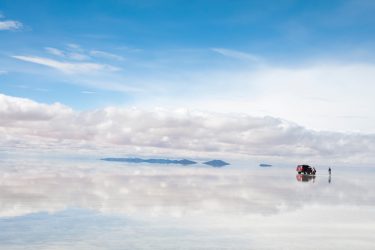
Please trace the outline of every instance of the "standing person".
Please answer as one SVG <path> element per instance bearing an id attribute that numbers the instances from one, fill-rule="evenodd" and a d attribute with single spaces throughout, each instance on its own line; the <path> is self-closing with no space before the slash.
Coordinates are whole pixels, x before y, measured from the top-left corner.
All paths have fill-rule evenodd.
<path id="1" fill-rule="evenodd" d="M 330 166 L 328 170 L 329 174 L 330 176 L 331 174 L 331 170 Z"/>

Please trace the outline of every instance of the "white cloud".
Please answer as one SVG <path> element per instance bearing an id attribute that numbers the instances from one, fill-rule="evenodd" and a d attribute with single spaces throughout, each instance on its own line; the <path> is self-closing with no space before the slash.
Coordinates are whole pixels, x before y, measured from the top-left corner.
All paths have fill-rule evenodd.
<path id="1" fill-rule="evenodd" d="M 62 58 L 54 59 L 44 57 L 16 55 L 11 57 L 19 60 L 46 66 L 57 70 L 65 74 L 64 79 L 70 83 L 84 86 L 90 88 L 100 89 L 123 92 L 141 92 L 142 88 L 141 87 L 129 84 L 129 80 L 122 77 L 120 73 L 121 69 L 118 67 L 103 63 L 99 63 L 88 61 L 77 62 L 76 60 L 84 60 L 90 58 L 83 54 L 76 54 L 77 57 L 74 57 L 71 51 L 65 51 L 46 46 L 46 52 Z M 73 56 L 75 59 L 71 60 Z"/>
<path id="2" fill-rule="evenodd" d="M 375 133 L 375 114 L 373 110 L 375 103 L 373 96 L 375 86 L 372 81 L 375 77 L 375 65 L 370 63 L 341 63 L 325 61 L 321 61 L 297 66 L 283 66 L 265 65 L 256 67 L 233 69 L 195 71 L 177 75 L 173 78 L 172 73 L 164 78 L 164 82 L 160 81 L 161 77 L 150 79 L 150 81 L 159 81 L 157 85 L 162 86 L 167 90 L 164 98 L 162 93 L 155 97 L 150 95 L 148 99 L 143 100 L 143 105 L 152 106 L 156 104 L 163 107 L 178 106 L 214 111 L 227 112 L 239 112 L 254 115 L 268 115 L 293 121 L 309 128 L 320 130 L 345 131 L 369 133 Z"/>
<path id="3" fill-rule="evenodd" d="M 45 50 L 50 54 L 61 57 L 67 58 L 72 60 L 83 61 L 88 60 L 91 58 L 87 55 L 86 55 L 80 47 L 70 47 L 69 45 L 69 50 L 67 51 L 62 50 L 50 47 L 46 47 Z"/>
<path id="4" fill-rule="evenodd" d="M 103 51 L 96 50 L 92 50 L 91 52 L 90 50 L 90 55 L 101 58 L 110 59 L 118 60 L 121 61 L 125 59 L 121 56 L 107 52 Z"/>
<path id="5" fill-rule="evenodd" d="M 50 47 L 46 47 L 45 50 L 49 53 L 56 56 L 65 57 L 65 53 L 61 50 L 54 48 Z"/>
<path id="6" fill-rule="evenodd" d="M 119 68 L 110 65 L 94 63 L 84 62 L 64 62 L 42 57 L 28 56 L 11 56 L 16 59 L 33 63 L 42 65 L 56 69 L 64 73 L 69 74 L 75 74 L 94 73 L 100 71 L 118 71 Z"/>
<path id="7" fill-rule="evenodd" d="M 1 126 L 3 126 L 9 122 L 18 122 L 22 123 L 24 121 L 43 121 L 52 119 L 58 117 L 65 116 L 74 112 L 69 108 L 58 103 L 50 105 L 38 103 L 28 99 L 22 98 L 12 97 L 0 94 L 0 102 Z"/>
<path id="8" fill-rule="evenodd" d="M 17 30 L 22 28 L 23 26 L 23 24 L 21 22 L 17 21 L 10 20 L 6 20 L 4 21 L 0 21 L 0 30 Z"/>
<path id="9" fill-rule="evenodd" d="M 73 50 L 79 51 L 83 51 L 80 45 L 72 43 L 68 43 L 70 44 L 67 44 L 68 48 L 72 49 Z"/>
<path id="10" fill-rule="evenodd" d="M 83 77 L 73 80 L 70 82 L 74 83 L 87 87 L 104 90 L 107 90 L 123 92 L 131 92 L 136 93 L 136 92 L 140 93 L 144 91 L 142 88 L 130 85 L 125 84 L 123 81 L 118 81 L 115 79 L 110 79 L 110 77 L 105 74 L 102 76 L 96 76 L 96 74 L 93 78 L 88 75 L 84 75 Z"/>
<path id="11" fill-rule="evenodd" d="M 93 146 L 132 147 L 133 152 L 136 148 L 154 149 L 154 153 L 172 152 L 185 155 L 215 153 L 227 155 L 266 157 L 280 157 L 286 160 L 293 158 L 313 160 L 364 163 L 375 162 L 373 154 L 375 147 L 375 135 L 349 134 L 329 132 L 319 132 L 306 129 L 293 123 L 270 117 L 256 117 L 245 115 L 229 115 L 183 110 L 163 110 L 159 109 L 143 110 L 132 108 L 116 108 L 112 107 L 84 112 L 73 112 L 69 108 L 59 105 L 49 105 L 41 104 L 28 100 L 1 95 L 0 104 L 0 124 L 1 144 L 12 146 L 15 141 L 17 145 L 37 147 L 38 143 L 43 147 L 58 147 L 66 143 L 77 146 L 77 142 Z"/>
<path id="12" fill-rule="evenodd" d="M 94 94 L 97 92 L 91 91 L 81 91 L 82 94 Z"/>
<path id="13" fill-rule="evenodd" d="M 90 57 L 82 53 L 81 53 L 71 52 L 73 53 L 68 53 L 67 55 L 70 59 L 80 61 L 82 61 L 90 59 Z"/>
<path id="14" fill-rule="evenodd" d="M 4 70 L 0 70 L 0 75 L 3 75 L 8 73 L 8 72 Z"/>
<path id="15" fill-rule="evenodd" d="M 325 59 L 298 65 L 286 65 L 280 66 L 250 61 L 234 61 L 223 58 L 223 64 L 219 63 L 219 69 L 207 62 L 212 62 L 212 52 L 204 63 L 195 57 L 197 52 L 186 53 L 187 58 L 169 52 L 146 63 L 142 60 L 133 59 L 117 63 L 126 67 L 126 71 L 114 72 L 118 68 L 108 65 L 106 61 L 95 57 L 101 53 L 87 51 L 92 61 L 79 62 L 71 60 L 67 57 L 55 60 L 31 56 L 27 58 L 23 56 L 23 60 L 34 61 L 57 69 L 70 75 L 65 76 L 67 82 L 82 85 L 89 89 L 101 89 L 125 92 L 137 92 L 132 98 L 137 106 L 141 105 L 169 107 L 185 107 L 195 109 L 226 112 L 240 112 L 252 115 L 268 115 L 293 121 L 306 127 L 319 130 L 345 131 L 369 133 L 375 133 L 375 114 L 372 109 L 375 104 L 373 96 L 375 89 L 371 79 L 375 77 L 375 66 L 369 62 L 365 63 L 351 62 L 344 63 Z M 80 47 L 75 45 L 63 52 L 69 53 Z M 224 49 L 215 49 L 228 55 L 232 53 Z M 195 54 L 191 59 L 187 54 Z M 239 57 L 247 55 L 235 54 Z M 181 60 L 188 64 L 181 64 Z"/>
<path id="16" fill-rule="evenodd" d="M 239 51 L 222 48 L 212 48 L 211 50 L 224 56 L 233 58 L 241 60 L 253 61 L 256 62 L 260 61 L 260 59 L 259 57 L 252 54 Z"/>

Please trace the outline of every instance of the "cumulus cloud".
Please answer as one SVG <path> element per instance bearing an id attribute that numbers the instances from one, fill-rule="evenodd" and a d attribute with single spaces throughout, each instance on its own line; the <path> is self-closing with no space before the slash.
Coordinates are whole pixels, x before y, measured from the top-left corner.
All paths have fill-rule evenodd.
<path id="1" fill-rule="evenodd" d="M 322 160 L 345 162 L 367 163 L 374 162 L 373 153 L 375 149 L 375 135 L 351 134 L 328 132 L 319 132 L 307 129 L 290 122 L 271 117 L 256 117 L 245 115 L 231 115 L 183 110 L 165 110 L 161 109 L 145 110 L 134 108 L 121 108 L 109 107 L 90 111 L 78 112 L 60 104 L 45 105 L 29 100 L 1 95 L 0 102 L 0 124 L 1 144 L 5 146 L 23 146 L 32 145 L 32 147 L 57 148 L 64 145 L 97 147 L 108 146 L 130 148 L 130 152 L 142 152 L 147 149 L 157 149 L 153 151 L 146 151 L 162 154 L 166 152 L 181 155 L 192 155 L 212 153 L 227 155 L 267 157 L 279 157 L 286 160 L 292 157 L 295 159 Z"/>
<path id="2" fill-rule="evenodd" d="M 291 120 L 307 127 L 319 130 L 346 131 L 354 131 L 370 133 L 375 133 L 375 116 L 373 110 L 375 103 L 373 96 L 375 86 L 372 81 L 375 77 L 375 65 L 371 63 L 343 63 L 328 61 L 322 61 L 296 66 L 280 66 L 264 65 L 253 69 L 217 70 L 202 72 L 189 72 L 182 78 L 168 80 L 178 86 L 184 87 L 165 98 L 160 105 L 169 106 L 188 106 L 192 108 L 202 108 L 208 110 L 226 112 L 241 112 L 253 115 L 267 115 Z M 149 107 L 157 100 L 151 96 L 146 102 L 150 102 Z M 168 90 L 168 94 L 173 90 L 174 86 L 170 83 Z"/>
<path id="3" fill-rule="evenodd" d="M 73 112 L 71 109 L 58 103 L 50 105 L 45 104 L 41 104 L 28 99 L 12 97 L 0 94 L 0 102 L 1 126 L 3 126 L 9 122 L 19 122 L 21 123 L 27 121 L 38 121 L 49 120 L 58 117 L 62 115 L 64 116 Z"/>
<path id="4" fill-rule="evenodd" d="M 23 24 L 21 22 L 12 20 L 6 20 L 4 21 L 0 21 L 0 30 L 17 30 L 22 28 L 23 26 Z"/>
<path id="5" fill-rule="evenodd" d="M 30 56 L 13 56 L 13 58 L 24 61 L 42 65 L 56 69 L 64 73 L 70 74 L 74 74 L 89 73 L 100 71 L 118 71 L 119 68 L 109 65 L 96 63 L 86 62 L 65 62 L 51 59 L 42 57 Z"/>

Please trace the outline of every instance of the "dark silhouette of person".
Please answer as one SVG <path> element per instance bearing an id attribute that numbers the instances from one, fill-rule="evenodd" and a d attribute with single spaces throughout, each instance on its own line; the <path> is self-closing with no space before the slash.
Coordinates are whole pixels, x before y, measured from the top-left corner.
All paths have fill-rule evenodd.
<path id="1" fill-rule="evenodd" d="M 331 168 L 328 169 L 329 175 L 331 175 Z"/>

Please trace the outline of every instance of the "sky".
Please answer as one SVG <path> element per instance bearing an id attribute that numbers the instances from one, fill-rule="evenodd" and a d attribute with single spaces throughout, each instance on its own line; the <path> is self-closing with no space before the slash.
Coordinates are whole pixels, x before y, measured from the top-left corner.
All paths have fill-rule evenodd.
<path id="1" fill-rule="evenodd" d="M 295 0 L 275 1 L 171 1 L 167 0 L 51 1 L 1 0 L 0 5 L 0 121 L 1 146 L 21 148 L 25 146 L 47 148 L 69 144 L 88 146 L 120 145 L 130 147 L 129 152 L 143 152 L 144 147 L 151 147 L 147 154 L 154 154 L 166 149 L 176 150 L 181 154 L 192 152 L 238 153 L 247 155 L 316 157 L 351 156 L 368 161 L 375 144 L 374 84 L 375 74 L 374 54 L 375 50 L 375 2 L 368 0 L 299 1 Z"/>

